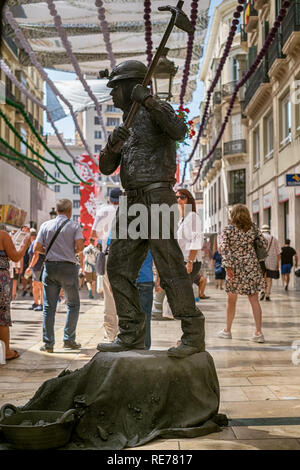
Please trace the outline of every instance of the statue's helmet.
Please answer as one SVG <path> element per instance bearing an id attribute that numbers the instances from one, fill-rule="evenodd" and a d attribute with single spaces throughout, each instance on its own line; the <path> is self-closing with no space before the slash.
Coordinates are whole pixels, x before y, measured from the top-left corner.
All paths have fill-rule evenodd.
<path id="1" fill-rule="evenodd" d="M 147 72 L 147 68 L 142 62 L 134 60 L 128 60 L 121 63 L 114 67 L 111 73 L 108 78 L 107 87 L 112 88 L 117 81 L 129 79 L 134 78 L 143 80 Z"/>

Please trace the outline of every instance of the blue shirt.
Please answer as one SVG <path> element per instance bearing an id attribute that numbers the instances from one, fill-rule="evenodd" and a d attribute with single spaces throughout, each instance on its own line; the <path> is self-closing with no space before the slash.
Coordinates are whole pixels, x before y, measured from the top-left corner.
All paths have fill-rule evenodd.
<path id="1" fill-rule="evenodd" d="M 152 255 L 151 250 L 149 250 L 146 258 L 140 270 L 139 276 L 136 283 L 153 282 L 153 259 Z"/>
<path id="2" fill-rule="evenodd" d="M 65 261 L 77 263 L 75 255 L 75 240 L 83 239 L 81 228 L 79 224 L 71 220 L 69 220 L 62 229 L 50 249 L 46 257 L 47 261 Z M 60 214 L 54 219 L 44 222 L 41 226 L 39 232 L 35 241 L 43 245 L 45 252 L 57 230 L 67 217 L 66 215 Z"/>

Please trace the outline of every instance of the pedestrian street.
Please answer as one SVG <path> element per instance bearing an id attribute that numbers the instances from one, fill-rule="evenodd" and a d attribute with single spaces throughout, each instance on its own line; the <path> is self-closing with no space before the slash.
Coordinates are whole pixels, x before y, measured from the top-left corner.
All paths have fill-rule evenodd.
<path id="1" fill-rule="evenodd" d="M 209 284 L 205 293 L 211 297 L 198 303 L 206 318 L 206 345 L 215 362 L 220 385 L 220 413 L 226 414 L 230 424 L 220 432 L 198 438 L 184 439 L 156 439 L 135 450 L 173 450 L 228 449 L 245 450 L 253 449 L 274 450 L 300 450 L 300 353 L 298 360 L 297 350 L 292 348 L 292 343 L 300 339 L 300 292 L 292 289 L 286 293 L 278 281 L 278 286 L 273 289 L 270 302 L 261 302 L 263 313 L 263 329 L 266 341 L 263 345 L 249 341 L 253 333 L 253 319 L 248 300 L 245 296 L 238 299 L 236 318 L 233 325 L 231 340 L 218 338 L 217 333 L 224 326 L 225 318 L 226 294 Z M 21 407 L 32 397 L 40 385 L 61 373 L 64 369 L 75 370 L 82 367 L 97 353 L 96 346 L 99 341 L 103 341 L 103 300 L 89 300 L 85 291 L 81 291 L 81 306 L 76 339 L 83 345 L 80 351 L 67 351 L 63 349 L 63 330 L 66 313 L 61 309 L 56 315 L 55 329 L 56 341 L 53 354 L 43 353 L 39 349 L 42 344 L 42 313 L 28 310 L 31 300 L 18 300 L 12 303 L 13 325 L 11 329 L 11 345 L 20 351 L 21 357 L 0 366 L 0 406 L 7 402 Z M 165 350 L 176 343 L 181 335 L 180 322 L 174 320 L 158 321 L 151 321 L 152 333 L 152 349 Z"/>

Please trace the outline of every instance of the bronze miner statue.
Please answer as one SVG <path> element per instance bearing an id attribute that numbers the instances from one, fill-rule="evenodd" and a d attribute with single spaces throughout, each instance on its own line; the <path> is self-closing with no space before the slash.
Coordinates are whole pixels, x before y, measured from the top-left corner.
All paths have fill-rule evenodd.
<path id="1" fill-rule="evenodd" d="M 129 233 L 120 235 L 121 227 L 124 222 L 121 205 L 116 216 L 115 227 L 115 236 L 111 242 L 107 265 L 107 270 L 115 301 L 119 322 L 119 335 L 113 343 L 98 344 L 97 349 L 104 352 L 116 352 L 137 349 L 144 349 L 145 329 L 145 316 L 141 309 L 138 290 L 135 283 L 140 269 L 150 248 L 159 274 L 161 286 L 166 292 L 169 304 L 176 319 L 181 320 L 182 336 L 179 345 L 168 350 L 168 356 L 182 358 L 205 350 L 204 316 L 195 303 L 191 281 L 185 267 L 183 255 L 176 239 L 176 227 L 171 224 L 169 237 L 164 237 L 161 222 L 158 236 L 151 236 L 151 225 L 156 224 L 158 219 L 151 218 L 151 206 L 164 204 L 172 208 L 177 203 L 173 188 L 175 183 L 176 161 L 176 141 L 182 139 L 186 133 L 185 123 L 176 114 L 170 104 L 153 97 L 148 88 L 141 85 L 148 69 L 143 63 L 133 60 L 128 60 L 117 65 L 110 74 L 107 86 L 112 88 L 111 94 L 114 105 L 122 110 L 124 123 L 134 101 L 140 104 L 129 130 L 124 124 L 115 128 L 99 157 L 99 170 L 106 175 L 110 175 L 120 166 L 120 176 L 127 200 L 128 214 L 133 204 L 141 204 L 148 210 L 148 237 L 131 237 Z M 127 214 L 126 221 L 127 227 L 136 217 Z"/>

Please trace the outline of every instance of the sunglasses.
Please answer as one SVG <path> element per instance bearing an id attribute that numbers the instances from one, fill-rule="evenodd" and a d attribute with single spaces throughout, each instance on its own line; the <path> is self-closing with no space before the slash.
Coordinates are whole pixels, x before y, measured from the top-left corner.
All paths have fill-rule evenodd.
<path id="1" fill-rule="evenodd" d="M 181 199 L 182 200 L 187 199 L 187 196 L 183 195 L 177 195 L 176 197 L 177 199 Z"/>

